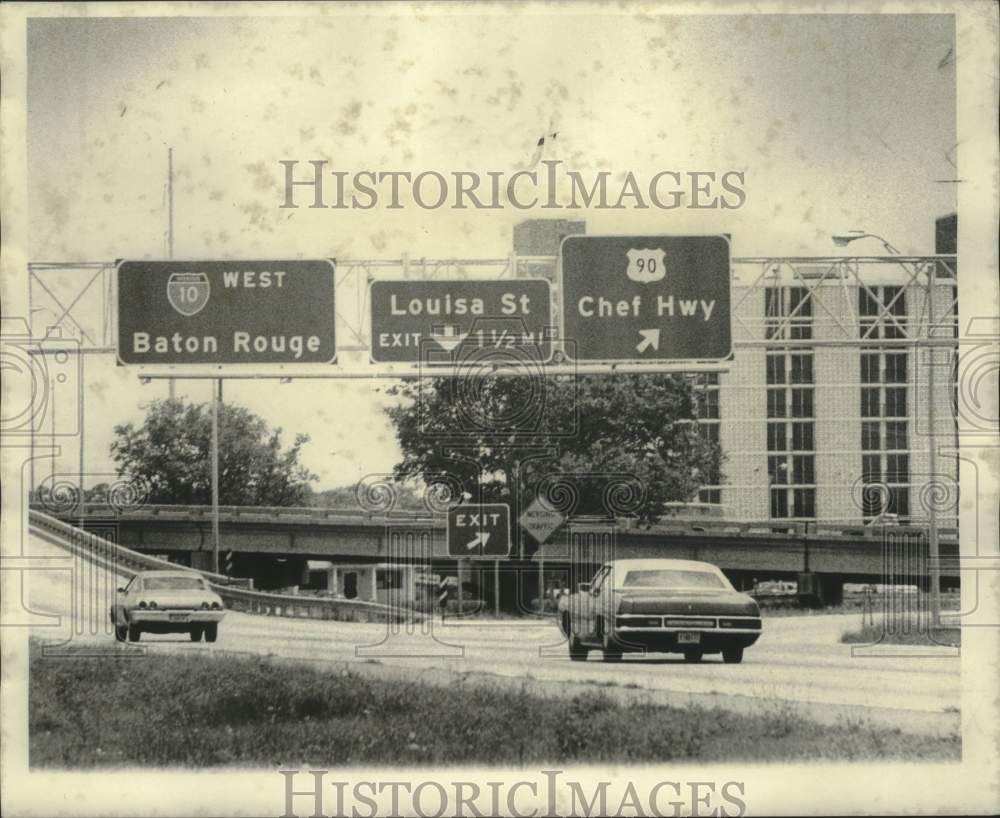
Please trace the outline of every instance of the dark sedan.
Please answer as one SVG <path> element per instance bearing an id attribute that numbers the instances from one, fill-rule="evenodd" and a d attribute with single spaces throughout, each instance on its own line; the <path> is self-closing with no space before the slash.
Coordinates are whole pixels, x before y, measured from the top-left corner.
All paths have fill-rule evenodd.
<path id="1" fill-rule="evenodd" d="M 589 583 L 581 583 L 576 593 L 562 597 L 559 607 L 559 623 L 568 640 L 570 659 L 585 660 L 591 649 L 600 649 L 606 661 L 620 660 L 626 652 L 647 652 L 681 653 L 689 661 L 700 661 L 705 654 L 721 654 L 726 663 L 742 662 L 744 649 L 755 643 L 761 634 L 760 609 L 752 598 L 735 590 L 719 568 L 704 562 L 668 559 L 615 560 L 602 566 Z"/>

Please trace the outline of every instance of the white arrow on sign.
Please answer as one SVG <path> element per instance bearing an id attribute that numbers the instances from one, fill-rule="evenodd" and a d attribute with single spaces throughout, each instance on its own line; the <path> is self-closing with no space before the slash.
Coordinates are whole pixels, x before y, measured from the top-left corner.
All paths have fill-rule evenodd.
<path id="1" fill-rule="evenodd" d="M 636 350 L 640 353 L 642 353 L 651 346 L 655 350 L 659 349 L 660 329 L 645 329 L 638 331 L 642 339 L 637 345 Z"/>
<path id="2" fill-rule="evenodd" d="M 450 352 L 463 342 L 468 335 L 456 331 L 457 327 L 450 325 L 444 327 L 443 334 L 432 334 L 430 337 L 447 352 Z"/>
<path id="3" fill-rule="evenodd" d="M 467 550 L 471 551 L 478 546 L 482 546 L 484 550 L 490 537 L 490 533 L 480 533 L 470 542 L 466 544 Z"/>

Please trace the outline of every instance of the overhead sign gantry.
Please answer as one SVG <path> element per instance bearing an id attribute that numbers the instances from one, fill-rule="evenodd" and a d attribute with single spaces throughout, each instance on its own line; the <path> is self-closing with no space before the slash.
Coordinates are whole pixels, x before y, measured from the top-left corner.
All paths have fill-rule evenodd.
<path id="1" fill-rule="evenodd" d="M 427 372 L 462 375 L 480 367 L 503 376 L 524 374 L 525 368 L 545 374 L 678 371 L 725 366 L 732 354 L 730 246 L 727 236 L 569 236 L 561 245 L 556 286 L 542 278 L 513 277 L 414 280 L 382 278 L 366 282 L 368 298 L 356 298 L 367 314 L 364 321 L 346 321 L 346 361 L 338 361 L 334 263 L 330 260 L 123 261 L 117 266 L 117 351 L 120 364 L 144 366 L 143 377 L 220 377 L 217 367 L 244 364 L 221 377 L 400 378 Z M 367 361 L 351 354 L 367 351 Z"/>

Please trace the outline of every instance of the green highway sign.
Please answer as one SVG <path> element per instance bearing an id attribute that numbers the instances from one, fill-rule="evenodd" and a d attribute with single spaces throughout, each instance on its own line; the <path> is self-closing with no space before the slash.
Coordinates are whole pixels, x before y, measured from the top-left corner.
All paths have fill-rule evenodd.
<path id="1" fill-rule="evenodd" d="M 447 521 L 448 555 L 456 558 L 493 559 L 505 558 L 509 555 L 511 547 L 510 510 L 508 504 L 468 504 L 449 509 Z"/>
<path id="2" fill-rule="evenodd" d="M 117 269 L 118 361 L 124 365 L 189 364 L 328 364 L 336 362 L 334 263 L 326 259 L 310 260 L 213 260 L 209 261 L 129 260 L 120 262 Z"/>
<path id="3" fill-rule="evenodd" d="M 544 279 L 462 280 L 407 280 L 375 280 L 370 284 L 371 336 L 371 359 L 373 363 L 416 363 L 449 365 L 472 357 L 503 358 L 504 350 L 527 357 L 531 361 L 544 362 L 551 358 L 554 333 L 552 325 L 550 284 Z"/>
<path id="4" fill-rule="evenodd" d="M 649 362 L 721 361 L 732 355 L 730 246 L 727 236 L 569 236 L 561 243 L 560 256 L 563 334 L 566 356 L 580 362 L 638 363 Z"/>

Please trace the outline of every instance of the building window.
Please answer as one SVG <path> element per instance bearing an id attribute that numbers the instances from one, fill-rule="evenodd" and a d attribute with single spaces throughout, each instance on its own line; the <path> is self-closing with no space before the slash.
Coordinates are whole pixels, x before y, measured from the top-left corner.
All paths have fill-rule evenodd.
<path id="1" fill-rule="evenodd" d="M 907 421 L 887 421 L 885 424 L 885 448 L 888 450 L 908 450 Z"/>
<path id="2" fill-rule="evenodd" d="M 880 429 L 881 424 L 877 421 L 862 421 L 862 450 L 867 451 L 876 450 L 880 449 L 880 442 L 881 438 Z"/>
<path id="3" fill-rule="evenodd" d="M 796 418 L 812 418 L 814 415 L 813 402 L 813 389 L 791 389 L 792 403 L 792 416 Z"/>
<path id="4" fill-rule="evenodd" d="M 907 353 L 905 352 L 894 352 L 885 354 L 885 375 L 884 380 L 886 383 L 907 384 Z"/>
<path id="5" fill-rule="evenodd" d="M 885 388 L 885 416 L 897 418 L 900 417 L 907 417 L 906 387 Z"/>
<path id="6" fill-rule="evenodd" d="M 909 516 L 910 472 L 908 445 L 908 363 L 909 353 L 907 349 L 892 345 L 892 340 L 907 338 L 905 290 L 901 287 L 874 287 L 859 289 L 859 330 L 862 338 L 889 341 L 882 345 L 863 348 L 860 353 L 861 450 L 862 481 L 865 487 L 862 513 L 866 522 L 871 522 L 886 514 L 895 515 L 905 522 Z"/>
<path id="7" fill-rule="evenodd" d="M 881 454 L 862 454 L 862 470 L 863 480 L 865 484 L 880 483 L 882 474 L 881 467 Z"/>
<path id="8" fill-rule="evenodd" d="M 886 482 L 890 484 L 909 484 L 909 454 L 886 454 Z"/>
<path id="9" fill-rule="evenodd" d="M 765 290 L 765 316 L 766 338 L 774 344 L 766 350 L 767 467 L 770 490 L 770 512 L 772 518 L 814 518 L 816 513 L 814 356 L 812 348 L 781 342 L 811 340 L 813 311 L 810 291 L 803 287 L 773 287 Z"/>
<path id="10" fill-rule="evenodd" d="M 776 355 L 767 354 L 767 362 L 766 381 L 769 385 L 785 383 L 785 354 Z"/>
<path id="11" fill-rule="evenodd" d="M 793 469 L 792 470 L 794 484 L 815 484 L 815 457 L 811 455 L 804 456 L 800 455 L 792 456 Z"/>
<path id="12" fill-rule="evenodd" d="M 859 287 L 858 298 L 859 332 L 862 339 L 901 339 L 907 337 L 906 295 L 904 288 L 892 286 L 880 287 Z"/>
<path id="13" fill-rule="evenodd" d="M 767 418 L 786 418 L 785 399 L 785 389 L 767 389 Z"/>
<path id="14" fill-rule="evenodd" d="M 794 384 L 804 384 L 813 382 L 812 366 L 812 352 L 800 354 L 794 354 L 790 356 L 791 360 L 791 382 Z"/>
<path id="15" fill-rule="evenodd" d="M 768 451 L 772 452 L 777 451 L 784 451 L 786 448 L 786 426 L 783 422 L 779 424 L 768 424 L 767 434 L 768 440 Z"/>
<path id="16" fill-rule="evenodd" d="M 813 429 L 814 425 L 812 422 L 797 422 L 792 424 L 792 449 L 795 451 L 812 451 L 814 448 Z"/>
<path id="17" fill-rule="evenodd" d="M 768 456 L 768 467 L 769 483 L 772 485 L 785 485 L 788 483 L 787 466 L 787 457 L 783 455 L 781 456 Z"/>
<path id="18" fill-rule="evenodd" d="M 861 382 L 867 384 L 878 384 L 880 381 L 880 358 L 878 353 L 862 353 L 861 358 Z"/>
<path id="19" fill-rule="evenodd" d="M 879 388 L 861 388 L 861 418 L 877 418 L 881 416 L 880 401 L 880 392 Z"/>
<path id="20" fill-rule="evenodd" d="M 806 287 L 772 287 L 765 290 L 765 337 L 769 340 L 807 340 L 812 338 L 812 309 L 811 294 Z"/>
<path id="21" fill-rule="evenodd" d="M 771 518 L 788 518 L 788 491 L 785 489 L 776 489 L 772 488 L 770 496 L 771 500 L 770 505 Z"/>
<path id="22" fill-rule="evenodd" d="M 800 518 L 813 518 L 816 516 L 815 503 L 815 489 L 810 488 L 806 489 L 800 488 L 793 490 L 794 505 L 793 512 L 794 516 Z"/>
<path id="23" fill-rule="evenodd" d="M 720 421 L 721 417 L 720 400 L 720 382 L 718 373 L 696 373 L 690 376 L 696 399 L 696 410 L 699 434 L 703 439 L 718 444 L 720 439 Z M 705 471 L 703 484 L 698 493 L 698 501 L 704 503 L 721 504 L 721 475 L 718 463 L 713 463 Z"/>

